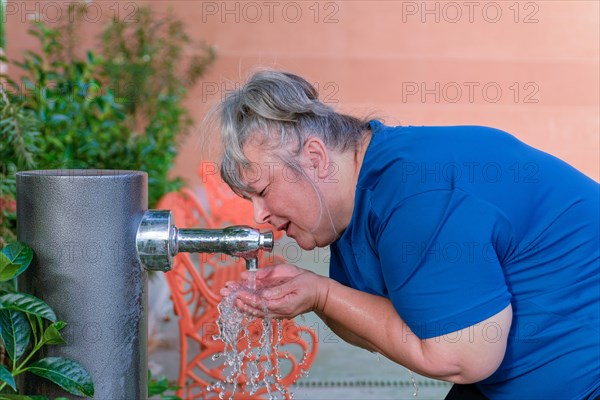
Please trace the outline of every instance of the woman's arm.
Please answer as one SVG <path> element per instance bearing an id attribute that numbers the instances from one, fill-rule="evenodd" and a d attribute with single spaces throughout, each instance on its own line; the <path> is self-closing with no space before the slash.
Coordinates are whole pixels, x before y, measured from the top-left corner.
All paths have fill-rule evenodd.
<path id="1" fill-rule="evenodd" d="M 367 350 L 373 352 L 377 351 L 373 348 L 372 348 L 370 344 L 363 339 L 359 337 L 349 330 L 344 328 L 340 325 L 336 323 L 321 312 L 315 309 L 315 314 L 338 336 L 348 343 L 353 345 Z"/>
<path id="2" fill-rule="evenodd" d="M 507 337 L 512 317 L 512 310 L 509 306 L 497 314 L 476 325 L 445 335 L 423 340 L 414 335 L 406 323 L 400 318 L 392 304 L 388 299 L 355 290 L 344 286 L 328 278 L 321 278 L 326 280 L 328 296 L 323 308 L 319 310 L 332 324 L 332 329 L 343 337 L 344 331 L 350 331 L 355 343 L 370 350 L 378 352 L 416 372 L 423 375 L 456 383 L 473 383 L 487 378 L 498 368 L 504 356 Z"/>
<path id="3" fill-rule="evenodd" d="M 239 294 L 238 306 L 252 314 L 262 314 L 260 303 L 265 300 L 271 317 L 282 318 L 292 318 L 307 311 L 314 311 L 341 337 L 351 343 L 382 354 L 394 361 L 422 375 L 457 383 L 474 383 L 486 378 L 498 368 L 504 356 L 507 338 L 512 318 L 512 310 L 510 306 L 486 320 L 465 329 L 445 335 L 423 340 L 419 339 L 397 313 L 389 299 L 359 291 L 342 285 L 333 280 L 290 265 L 282 265 L 259 271 L 258 280 L 264 284 L 261 295 L 262 300 L 249 293 Z M 486 337 L 491 327 L 493 327 L 493 337 Z"/>

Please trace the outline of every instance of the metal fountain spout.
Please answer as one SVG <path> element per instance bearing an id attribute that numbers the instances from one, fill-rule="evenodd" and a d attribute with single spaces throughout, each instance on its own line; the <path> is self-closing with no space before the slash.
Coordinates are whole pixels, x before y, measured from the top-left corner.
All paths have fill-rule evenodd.
<path id="1" fill-rule="evenodd" d="M 259 250 L 272 251 L 274 243 L 272 231 L 261 232 L 248 226 L 232 226 L 222 229 L 179 229 L 174 225 L 172 215 L 169 210 L 147 210 L 142 218 L 136 236 L 137 255 L 141 264 L 148 270 L 168 271 L 172 268 L 174 256 L 179 252 L 200 253 L 221 253 L 244 258 L 246 262 L 246 267 L 248 271 L 257 270 L 257 259 Z"/>

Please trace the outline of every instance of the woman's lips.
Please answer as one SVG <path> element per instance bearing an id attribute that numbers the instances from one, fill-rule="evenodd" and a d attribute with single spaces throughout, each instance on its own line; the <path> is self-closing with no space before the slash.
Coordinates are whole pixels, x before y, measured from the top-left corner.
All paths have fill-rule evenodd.
<path id="1" fill-rule="evenodd" d="M 289 230 L 291 225 L 291 221 L 288 222 L 284 224 L 283 224 L 276 228 L 277 231 L 284 231 L 289 238 L 290 234 Z"/>

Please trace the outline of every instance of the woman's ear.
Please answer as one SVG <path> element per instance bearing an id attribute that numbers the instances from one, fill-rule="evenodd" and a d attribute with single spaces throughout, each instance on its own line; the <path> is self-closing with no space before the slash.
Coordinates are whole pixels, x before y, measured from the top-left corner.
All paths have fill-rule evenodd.
<path id="1" fill-rule="evenodd" d="M 313 176 L 316 180 L 326 178 L 329 173 L 329 153 L 323 141 L 316 137 L 310 137 L 304 144 L 303 152 L 307 165 Z"/>

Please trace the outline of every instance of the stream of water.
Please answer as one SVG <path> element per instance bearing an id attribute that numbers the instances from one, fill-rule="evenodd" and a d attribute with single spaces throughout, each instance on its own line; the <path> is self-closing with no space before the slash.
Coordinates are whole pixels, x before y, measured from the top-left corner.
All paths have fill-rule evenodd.
<path id="1" fill-rule="evenodd" d="M 279 348 L 282 343 L 282 329 L 280 321 L 269 318 L 256 318 L 242 313 L 235 305 L 235 300 L 239 290 L 248 290 L 256 292 L 256 282 L 254 273 L 250 273 L 247 285 L 242 287 L 223 298 L 218 307 L 220 315 L 216 323 L 220 333 L 213 338 L 224 342 L 224 352 L 213 355 L 213 360 L 224 359 L 223 381 L 217 382 L 207 388 L 210 391 L 218 392 L 220 399 L 234 399 L 236 392 L 243 392 L 252 396 L 260 391 L 264 392 L 270 400 L 285 399 L 292 399 L 293 395 L 281 382 L 282 378 L 279 355 L 288 358 L 288 352 L 281 353 Z"/>

